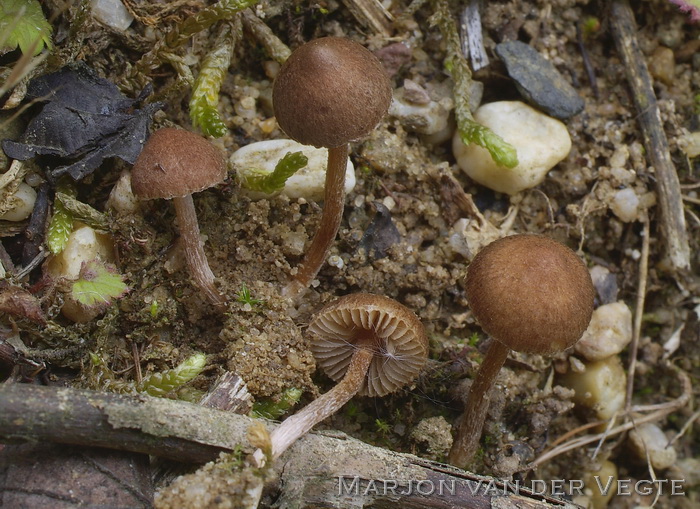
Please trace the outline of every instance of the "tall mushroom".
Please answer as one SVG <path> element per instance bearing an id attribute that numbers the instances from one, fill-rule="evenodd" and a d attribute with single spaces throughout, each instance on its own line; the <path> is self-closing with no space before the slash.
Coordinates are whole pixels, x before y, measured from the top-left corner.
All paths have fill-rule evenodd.
<path id="1" fill-rule="evenodd" d="M 222 153 L 204 138 L 191 132 L 174 128 L 164 128 L 155 132 L 148 140 L 132 168 L 131 183 L 134 195 L 143 200 L 160 198 L 173 200 L 183 247 L 189 272 L 196 285 L 219 312 L 225 310 L 225 300 L 215 287 L 214 277 L 203 249 L 192 193 L 198 192 L 222 182 L 226 176 L 226 163 Z"/>
<path id="2" fill-rule="evenodd" d="M 286 134 L 301 144 L 329 148 L 324 198 L 324 206 L 320 225 L 293 280 L 283 289 L 283 294 L 295 298 L 304 292 L 316 275 L 326 258 L 340 225 L 344 204 L 344 184 L 349 142 L 362 138 L 375 128 L 387 111 L 392 97 L 391 84 L 379 60 L 368 49 L 346 38 L 328 37 L 310 41 L 296 49 L 282 66 L 273 86 L 273 105 L 277 122 Z"/>
<path id="3" fill-rule="evenodd" d="M 357 293 L 342 297 L 321 309 L 313 318 L 308 328 L 312 344 L 311 348 L 319 366 L 334 380 L 339 382 L 335 387 L 286 420 L 271 433 L 273 459 L 279 457 L 289 446 L 306 433 L 316 424 L 334 413 L 356 394 L 370 396 L 383 396 L 399 389 L 416 377 L 426 361 L 428 350 L 427 337 L 419 318 L 407 308 L 390 298 L 366 293 Z"/>
<path id="4" fill-rule="evenodd" d="M 477 449 L 489 403 L 489 394 L 497 375 L 511 350 L 532 354 L 551 355 L 564 351 L 578 341 L 589 324 L 593 310 L 595 292 L 588 270 L 580 258 L 570 248 L 541 235 L 522 234 L 503 238 L 491 243 L 478 253 L 469 266 L 466 281 L 466 293 L 470 308 L 483 329 L 493 338 L 470 389 L 465 410 L 459 421 L 455 440 L 449 455 L 449 462 L 464 469 L 469 465 Z"/>

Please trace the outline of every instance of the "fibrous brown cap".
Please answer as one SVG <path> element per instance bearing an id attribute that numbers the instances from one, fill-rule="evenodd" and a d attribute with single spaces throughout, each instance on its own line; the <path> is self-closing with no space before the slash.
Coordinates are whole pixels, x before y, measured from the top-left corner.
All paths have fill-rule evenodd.
<path id="1" fill-rule="evenodd" d="M 222 153 L 206 139 L 192 132 L 174 128 L 164 128 L 155 132 L 148 140 L 144 146 L 132 169 L 131 182 L 133 192 L 140 199 L 170 198 L 181 197 L 206 189 L 223 181 L 227 175 L 226 162 Z"/>
<path id="2" fill-rule="evenodd" d="M 391 84 L 379 60 L 368 50 L 356 42 L 343 38 L 327 37 L 313 40 L 297 48 L 282 66 L 273 86 L 273 105 L 278 124 L 287 135 L 302 144 L 331 148 L 338 147 L 367 135 L 379 122 L 386 113 L 392 98 Z"/>
<path id="3" fill-rule="evenodd" d="M 328 376 L 337 381 L 343 378 L 355 349 L 355 342 L 362 337 L 366 338 L 368 332 L 373 333 L 376 341 L 374 358 L 371 363 L 365 380 L 358 394 L 372 396 L 382 396 L 399 389 L 416 378 L 427 358 L 428 344 L 424 328 L 418 317 L 406 307 L 387 297 L 363 293 L 358 293 L 342 297 L 323 308 L 313 318 L 308 329 L 312 337 L 311 349 L 318 364 Z"/>
<path id="4" fill-rule="evenodd" d="M 524 234 L 502 238 L 488 245 L 478 253 L 469 266 L 466 281 L 466 293 L 470 308 L 483 329 L 496 340 L 517 352 L 551 355 L 564 350 L 577 342 L 589 324 L 593 310 L 595 291 L 588 271 L 582 260 L 569 248 L 549 238 L 537 235 Z"/>

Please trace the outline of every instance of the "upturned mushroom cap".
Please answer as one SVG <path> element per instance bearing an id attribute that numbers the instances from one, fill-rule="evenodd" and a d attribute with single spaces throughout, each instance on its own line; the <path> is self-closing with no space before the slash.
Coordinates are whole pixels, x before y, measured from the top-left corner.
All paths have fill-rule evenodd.
<path id="1" fill-rule="evenodd" d="M 551 355 L 564 350 L 577 342 L 589 324 L 593 310 L 595 292 L 588 270 L 580 258 L 569 248 L 549 238 L 537 235 L 524 234 L 502 238 L 488 245 L 478 253 L 469 266 L 466 281 L 466 293 L 470 308 L 483 329 L 496 340 L 513 350 L 526 353 Z"/>
<path id="2" fill-rule="evenodd" d="M 427 358 L 428 344 L 424 329 L 418 317 L 406 307 L 387 297 L 362 293 L 342 297 L 323 308 L 314 316 L 308 328 L 312 338 L 311 349 L 318 364 L 335 382 L 343 378 L 355 349 L 355 343 L 361 338 L 367 338 L 368 333 L 374 337 L 375 356 L 371 363 L 365 380 L 358 394 L 372 396 L 382 396 L 399 389 L 416 378 Z"/>
<path id="3" fill-rule="evenodd" d="M 273 105 L 278 124 L 287 135 L 302 144 L 330 148 L 338 147 L 367 135 L 380 121 L 387 111 L 392 97 L 391 84 L 379 60 L 368 50 L 356 42 L 343 38 L 327 37 L 313 40 L 297 48 L 282 66 L 273 86 Z"/>
<path id="4" fill-rule="evenodd" d="M 131 183 L 133 192 L 139 199 L 148 199 L 181 197 L 198 192 L 222 182 L 226 176 L 226 162 L 222 153 L 206 139 L 192 132 L 174 128 L 164 128 L 157 131 L 148 139 L 134 165 L 131 174 Z"/>

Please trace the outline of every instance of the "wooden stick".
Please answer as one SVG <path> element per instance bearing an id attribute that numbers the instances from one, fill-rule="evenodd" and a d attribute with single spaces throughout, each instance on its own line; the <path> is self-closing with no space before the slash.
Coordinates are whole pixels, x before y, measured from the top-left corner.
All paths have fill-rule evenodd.
<path id="1" fill-rule="evenodd" d="M 0 384 L 0 440 L 35 440 L 105 447 L 140 452 L 191 462 L 211 461 L 222 451 L 230 451 L 238 444 L 247 444 L 247 431 L 256 419 L 187 403 L 142 395 L 134 396 L 22 384 Z M 450 466 L 371 446 L 337 432 L 332 436 L 310 433 L 298 441 L 272 466 L 278 475 L 279 506 L 357 507 L 363 505 L 389 505 L 406 508 L 492 507 L 491 500 L 497 500 L 500 508 L 521 508 L 530 509 L 559 508 L 574 509 L 574 505 L 521 488 L 517 494 L 502 481 L 470 473 Z"/>
<path id="2" fill-rule="evenodd" d="M 673 270 L 686 270 L 690 268 L 690 252 L 679 180 L 669 152 L 668 141 L 662 127 L 661 117 L 644 55 L 639 47 L 636 36 L 637 28 L 628 0 L 612 0 L 609 17 L 611 30 L 623 65 L 625 69 L 637 112 L 649 163 L 654 167 L 657 184 L 657 194 L 660 211 L 659 225 L 666 245 L 665 249 Z"/>

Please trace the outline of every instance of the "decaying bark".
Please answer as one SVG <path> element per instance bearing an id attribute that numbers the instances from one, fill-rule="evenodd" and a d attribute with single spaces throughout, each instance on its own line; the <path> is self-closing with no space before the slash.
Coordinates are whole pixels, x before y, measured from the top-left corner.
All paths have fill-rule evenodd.
<path id="1" fill-rule="evenodd" d="M 205 462 L 213 459 L 221 452 L 233 450 L 237 444 L 248 445 L 247 432 L 256 419 L 182 402 L 145 396 L 133 396 L 20 384 L 0 385 L 0 441 L 35 440 L 103 447 L 139 452 L 190 462 Z M 575 506 L 556 499 L 535 495 L 524 489 L 516 493 L 505 487 L 503 482 L 409 455 L 389 451 L 369 445 L 341 434 L 330 435 L 311 433 L 300 440 L 272 466 L 277 475 L 276 485 L 269 488 L 280 507 L 356 507 L 371 503 L 375 507 L 424 507 L 523 508 L 530 509 L 550 507 L 571 508 Z"/>
<path id="2" fill-rule="evenodd" d="M 674 270 L 687 270 L 690 266 L 690 252 L 683 205 L 679 180 L 670 155 L 667 138 L 663 130 L 661 118 L 646 61 L 637 41 L 636 35 L 637 27 L 628 0 L 614 0 L 610 7 L 610 24 L 615 43 L 626 72 L 637 114 L 649 163 L 654 167 L 657 184 L 657 194 L 660 211 L 660 226 L 666 245 L 666 253 Z"/>

